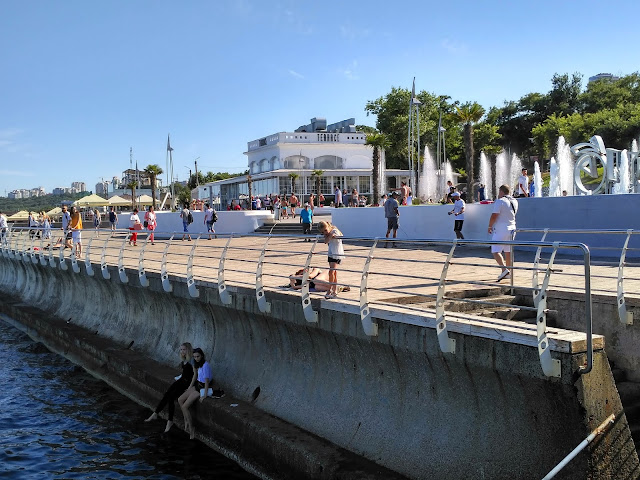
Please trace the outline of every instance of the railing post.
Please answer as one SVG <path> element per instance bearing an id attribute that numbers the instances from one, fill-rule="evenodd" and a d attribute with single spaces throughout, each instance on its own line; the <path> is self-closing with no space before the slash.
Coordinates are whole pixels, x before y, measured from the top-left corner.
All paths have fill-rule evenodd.
<path id="1" fill-rule="evenodd" d="M 80 266 L 78 265 L 77 252 L 77 247 L 74 243 L 72 247 L 71 257 L 72 269 L 75 273 L 79 273 L 80 271 Z"/>
<path id="2" fill-rule="evenodd" d="M 169 280 L 169 276 L 167 268 L 168 251 L 171 245 L 171 243 L 174 237 L 175 233 L 172 234 L 164 248 L 161 266 L 161 278 L 163 290 L 168 293 L 172 292 L 172 286 Z"/>
<path id="3" fill-rule="evenodd" d="M 8 248 L 10 237 L 11 227 L 7 227 L 7 230 L 4 232 L 0 232 L 0 251 L 2 251 L 2 253 L 3 257 L 7 258 L 9 257 L 8 252 Z"/>
<path id="4" fill-rule="evenodd" d="M 128 276 L 127 276 L 124 264 L 124 254 L 125 246 L 128 240 L 128 235 L 125 235 L 119 252 L 118 263 L 118 267 L 119 277 L 122 283 L 128 283 Z"/>
<path id="5" fill-rule="evenodd" d="M 455 250 L 457 246 L 457 240 L 453 240 L 453 244 L 445 262 L 442 270 L 437 293 L 436 306 L 436 329 L 440 348 L 443 353 L 455 353 L 456 341 L 448 337 L 448 332 L 446 322 L 444 307 L 445 284 L 448 270 Z"/>
<path id="6" fill-rule="evenodd" d="M 617 285 L 617 295 L 618 313 L 620 322 L 625 325 L 633 325 L 633 313 L 627 311 L 625 299 L 624 286 L 624 272 L 625 260 L 628 246 L 633 230 L 629 229 L 627 232 L 627 236 L 622 249 L 618 268 Z"/>
<path id="7" fill-rule="evenodd" d="M 200 233 L 195 240 L 192 246 L 188 260 L 186 273 L 187 277 L 187 285 L 189 293 L 192 298 L 196 298 L 199 297 L 199 291 L 196 287 L 194 278 L 193 273 L 193 260 L 195 251 L 198 243 L 201 237 Z"/>
<path id="8" fill-rule="evenodd" d="M 101 254 L 101 269 L 102 275 L 105 280 L 109 280 L 110 278 L 110 274 L 108 270 L 108 266 L 106 260 L 106 253 L 109 240 L 111 238 L 112 234 L 106 236 L 106 238 L 104 242 Z"/>
<path id="9" fill-rule="evenodd" d="M 587 246 L 583 244 L 582 246 L 583 252 L 585 287 L 585 296 L 584 300 L 585 304 L 586 330 L 587 352 L 587 362 L 586 366 L 582 366 L 578 369 L 580 374 L 587 374 L 593 369 L 593 334 L 592 311 L 591 279 L 590 272 L 590 252 Z"/>
<path id="10" fill-rule="evenodd" d="M 49 246 L 48 257 L 48 261 L 49 265 L 52 269 L 56 267 L 56 265 L 53 253 L 53 233 L 51 237 L 51 242 Z"/>
<path id="11" fill-rule="evenodd" d="M 368 288 L 367 288 L 369 272 L 371 263 L 374 257 L 374 253 L 379 239 L 376 237 L 365 262 L 361 276 L 360 293 L 360 311 L 361 321 L 365 334 L 369 336 L 378 336 L 378 324 L 372 321 L 371 312 L 368 299 Z"/>
<path id="12" fill-rule="evenodd" d="M 139 281 L 142 287 L 149 287 L 149 282 L 146 277 L 146 273 L 144 267 L 144 255 L 147 244 L 149 239 L 149 235 L 147 235 L 145 240 L 141 248 L 138 261 L 138 273 Z"/>
<path id="13" fill-rule="evenodd" d="M 256 296 L 258 307 L 261 313 L 270 313 L 271 304 L 265 300 L 266 299 L 264 291 L 263 276 L 263 267 L 266 251 L 269 241 L 271 237 L 269 235 L 265 242 L 259 258 L 256 270 L 255 289 Z"/>
<path id="14" fill-rule="evenodd" d="M 64 254 L 65 249 L 66 247 L 67 235 L 67 231 L 63 230 L 63 237 L 61 246 L 59 252 L 59 268 L 65 272 L 68 268 Z"/>
<path id="15" fill-rule="evenodd" d="M 538 272 L 541 255 L 542 249 L 540 245 L 536 251 L 536 252 L 533 264 L 532 281 L 534 288 L 537 288 L 538 282 Z M 549 231 L 549 228 L 545 228 L 543 235 L 540 240 L 540 242 L 544 242 Z M 538 293 L 534 290 L 533 294 L 535 302 L 535 297 Z"/>
<path id="16" fill-rule="evenodd" d="M 11 259 L 15 258 L 15 256 L 12 248 L 13 232 L 13 227 L 8 227 L 6 237 L 5 236 L 6 240 L 5 246 L 6 256 Z"/>
<path id="17" fill-rule="evenodd" d="M 225 277 L 224 266 L 226 257 L 230 243 L 234 235 L 231 235 L 227 241 L 223 250 L 219 261 L 218 274 L 218 290 L 220 298 L 222 303 L 226 305 L 230 305 L 232 303 L 232 299 L 228 291 L 225 281 Z"/>
<path id="18" fill-rule="evenodd" d="M 40 242 L 39 261 L 42 266 L 46 266 L 47 262 L 45 258 L 44 245 L 44 228 L 41 233 Z"/>
<path id="19" fill-rule="evenodd" d="M 90 258 L 91 245 L 93 240 L 94 240 L 95 236 L 92 236 L 87 243 L 86 247 L 85 248 L 85 270 L 88 276 L 94 276 L 94 273 Z"/>
<path id="20" fill-rule="evenodd" d="M 301 287 L 301 300 L 304 316 L 306 321 L 312 323 L 318 323 L 318 314 L 312 307 L 309 289 L 309 270 L 313 253 L 318 242 L 319 236 L 316 236 L 308 254 L 303 271 L 303 275 Z"/>
<path id="21" fill-rule="evenodd" d="M 547 292 L 554 261 L 558 248 L 560 242 L 553 242 L 553 250 L 549 262 L 547 266 L 544 279 L 541 287 L 539 289 L 537 282 L 533 284 L 534 292 L 534 305 L 537 309 L 536 320 L 537 332 L 538 352 L 541 365 L 543 371 L 546 376 L 557 377 L 561 377 L 561 364 L 560 360 L 552 359 L 546 329 L 547 297 Z"/>
<path id="22" fill-rule="evenodd" d="M 21 260 L 25 262 L 27 261 L 27 243 L 29 239 L 29 234 L 27 230 L 27 234 L 24 238 L 21 250 Z"/>
<path id="23" fill-rule="evenodd" d="M 29 254 L 32 263 L 34 264 L 38 263 L 38 259 L 35 252 L 35 244 L 34 246 L 35 235 L 32 236 L 30 232 L 31 241 L 30 242 L 30 256 Z M 37 228 L 35 231 L 37 232 Z"/>

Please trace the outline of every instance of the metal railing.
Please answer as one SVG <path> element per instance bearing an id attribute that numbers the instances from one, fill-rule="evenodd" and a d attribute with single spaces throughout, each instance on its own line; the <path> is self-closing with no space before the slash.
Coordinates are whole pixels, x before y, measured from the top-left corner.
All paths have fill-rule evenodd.
<path id="1" fill-rule="evenodd" d="M 598 278 L 615 280 L 618 315 L 620 322 L 625 325 L 633 325 L 633 313 L 627 310 L 625 284 L 632 282 L 640 282 L 640 277 L 635 276 L 628 273 L 629 269 L 624 268 L 628 266 L 640 266 L 640 262 L 633 263 L 627 260 L 628 252 L 640 252 L 640 247 L 629 247 L 630 241 L 634 235 L 639 235 L 640 231 L 635 231 L 631 229 L 624 230 L 606 229 L 518 229 L 517 232 L 537 234 L 541 235 L 540 241 L 546 241 L 548 237 L 559 236 L 575 236 L 581 239 L 596 256 L 599 252 L 603 258 L 591 264 L 603 267 L 611 267 L 608 269 L 604 268 L 599 272 L 593 275 L 593 278 Z M 621 236 L 620 246 L 604 246 L 598 244 L 607 242 L 595 242 L 599 245 L 594 245 L 590 240 L 595 238 L 602 239 L 612 236 Z M 536 254 L 536 262 L 540 259 L 542 249 L 538 248 Z M 637 283 L 634 291 L 640 291 L 640 283 Z M 605 259 L 615 257 L 615 261 Z M 614 273 L 607 273 L 615 268 Z M 610 290 L 599 290 L 608 293 Z M 600 291 L 596 288 L 595 292 Z"/>
<path id="2" fill-rule="evenodd" d="M 593 364 L 593 346 L 591 300 L 591 264 L 589 247 L 581 243 L 516 241 L 499 242 L 464 240 L 396 240 L 344 236 L 345 260 L 339 267 L 339 289 L 353 291 L 354 295 L 341 294 L 341 303 L 352 304 L 359 310 L 362 328 L 368 336 L 378 336 L 378 317 L 384 309 L 393 321 L 406 322 L 409 317 L 419 317 L 421 325 L 435 328 L 441 352 L 456 354 L 456 342 L 449 334 L 448 320 L 483 322 L 490 325 L 520 329 L 520 333 L 533 334 L 532 326 L 521 322 L 482 319 L 482 312 L 502 309 L 510 313 L 529 314 L 535 324 L 538 352 L 543 372 L 548 376 L 560 377 L 560 361 L 552 358 L 549 343 L 547 296 L 553 278 L 564 275 L 579 275 L 584 277 L 585 325 L 588 363 L 580 368 L 580 373 L 589 373 Z M 156 246 L 151 247 L 145 230 L 135 232 L 139 235 L 138 246 L 129 245 L 130 230 L 83 230 L 81 256 L 74 245 L 65 249 L 66 238 L 61 230 L 52 230 L 55 239 L 45 239 L 41 229 L 13 228 L 7 232 L 6 241 L 1 246 L 2 256 L 67 270 L 70 263 L 74 272 L 79 273 L 83 262 L 87 275 L 94 276 L 93 264 L 99 264 L 103 278 L 110 279 L 109 266 L 117 266 L 120 282 L 129 283 L 127 269 L 136 269 L 141 287 L 148 287 L 147 271 L 159 272 L 165 292 L 172 292 L 175 277 L 186 283 L 190 297 L 199 297 L 198 285 L 217 287 L 221 302 L 226 305 L 233 304 L 233 288 L 244 287 L 255 291 L 258 309 L 264 313 L 270 312 L 269 295 L 292 284 L 292 270 L 301 270 L 298 288 L 303 316 L 310 323 L 319 321 L 312 300 L 315 292 L 329 289 L 329 281 L 309 276 L 315 267 L 326 267 L 326 251 L 320 249 L 321 237 L 297 235 L 218 235 L 212 242 L 206 234 L 195 234 L 192 241 L 184 240 L 183 232 L 156 235 Z M 544 265 L 538 254 L 532 264 L 521 262 L 510 266 L 512 281 L 510 286 L 486 279 L 487 272 L 498 272 L 499 265 L 486 253 L 490 244 L 551 250 L 550 258 Z M 581 254 L 583 271 L 577 274 L 574 267 L 557 265 L 556 253 L 569 250 Z M 515 288 L 527 295 L 515 303 L 516 297 L 504 299 L 505 294 Z M 482 300 L 478 293 L 495 292 L 499 298 Z M 531 273 L 531 283 L 516 285 L 513 279 L 528 278 Z"/>

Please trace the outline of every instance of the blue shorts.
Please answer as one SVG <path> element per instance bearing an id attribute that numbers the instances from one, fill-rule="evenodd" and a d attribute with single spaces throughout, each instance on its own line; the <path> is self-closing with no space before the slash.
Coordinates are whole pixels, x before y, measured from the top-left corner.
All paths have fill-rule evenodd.
<path id="1" fill-rule="evenodd" d="M 186 234 L 188 231 L 188 224 L 187 222 L 183 222 L 183 230 Z"/>
<path id="2" fill-rule="evenodd" d="M 212 220 L 211 222 L 207 221 L 206 223 L 207 227 L 207 231 L 209 231 L 209 232 L 214 230 L 213 227 L 214 223 Z"/>

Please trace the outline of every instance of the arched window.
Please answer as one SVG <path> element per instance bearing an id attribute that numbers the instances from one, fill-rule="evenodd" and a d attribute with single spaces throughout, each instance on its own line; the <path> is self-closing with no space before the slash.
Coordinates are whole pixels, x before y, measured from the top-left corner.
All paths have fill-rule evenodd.
<path id="1" fill-rule="evenodd" d="M 274 156 L 269 160 L 269 171 L 272 171 L 280 168 L 280 163 L 278 159 L 278 157 Z"/>
<path id="2" fill-rule="evenodd" d="M 311 163 L 309 158 L 305 156 L 299 155 L 294 155 L 284 158 L 284 169 L 311 169 Z"/>
<path id="3" fill-rule="evenodd" d="M 265 158 L 261 160 L 259 166 L 259 170 L 260 172 L 264 172 L 268 171 L 269 167 L 269 160 Z"/>
<path id="4" fill-rule="evenodd" d="M 340 169 L 344 168 L 344 158 L 333 155 L 323 155 L 325 156 L 316 157 L 314 160 L 314 168 L 323 170 L 330 169 Z"/>

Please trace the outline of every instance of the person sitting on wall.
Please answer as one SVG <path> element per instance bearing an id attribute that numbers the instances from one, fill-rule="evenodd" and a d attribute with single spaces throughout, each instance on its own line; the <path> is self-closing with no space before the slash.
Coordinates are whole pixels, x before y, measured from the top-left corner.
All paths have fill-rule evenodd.
<path id="1" fill-rule="evenodd" d="M 323 292 L 329 291 L 331 285 L 329 281 L 329 276 L 328 272 L 322 270 L 314 267 L 311 267 L 309 271 L 308 279 L 310 291 Z M 298 290 L 302 288 L 302 282 L 304 269 L 300 269 L 293 274 L 289 276 L 290 283 L 289 287 Z M 339 291 L 351 291 L 349 286 L 339 287 Z"/>

